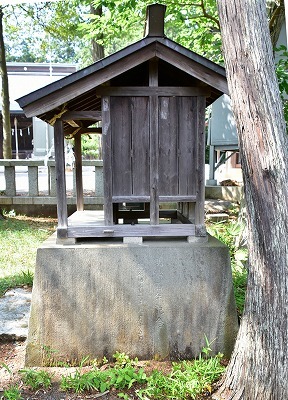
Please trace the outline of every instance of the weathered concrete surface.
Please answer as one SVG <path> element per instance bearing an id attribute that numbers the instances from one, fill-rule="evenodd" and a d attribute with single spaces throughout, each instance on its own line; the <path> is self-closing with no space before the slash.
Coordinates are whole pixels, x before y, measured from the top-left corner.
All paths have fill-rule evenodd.
<path id="1" fill-rule="evenodd" d="M 231 352 L 238 327 L 228 251 L 226 247 L 215 239 L 210 237 L 208 242 L 200 244 L 188 243 L 184 240 L 170 241 L 151 241 L 138 245 L 119 242 L 78 243 L 74 245 L 66 246 L 56 245 L 54 235 L 38 250 L 36 271 L 33 290 L 26 359 L 26 365 L 43 365 L 47 356 L 43 347 L 48 346 L 53 352 L 54 359 L 75 360 L 87 355 L 94 357 L 110 357 L 117 351 L 125 352 L 132 357 L 137 356 L 141 359 L 169 359 L 190 358 L 198 355 L 205 343 L 205 335 L 211 341 L 215 352 L 221 351 L 228 356 Z"/>
<path id="2" fill-rule="evenodd" d="M 26 340 L 28 332 L 28 322 L 30 309 L 31 297 L 31 291 L 26 289 L 21 288 L 17 288 L 12 290 L 7 291 L 4 296 L 0 298 L 0 341 Z"/>

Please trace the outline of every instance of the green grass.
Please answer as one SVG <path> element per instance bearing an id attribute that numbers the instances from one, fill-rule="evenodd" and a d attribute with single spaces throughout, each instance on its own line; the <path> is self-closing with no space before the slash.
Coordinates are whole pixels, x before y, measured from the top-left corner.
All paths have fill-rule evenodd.
<path id="1" fill-rule="evenodd" d="M 20 216 L 15 216 L 11 213 L 6 215 L 6 219 L 0 221 L 0 297 L 10 288 L 27 285 L 30 286 L 32 285 L 36 259 L 36 253 L 37 249 L 42 242 L 54 232 L 56 223 L 55 219 Z"/>

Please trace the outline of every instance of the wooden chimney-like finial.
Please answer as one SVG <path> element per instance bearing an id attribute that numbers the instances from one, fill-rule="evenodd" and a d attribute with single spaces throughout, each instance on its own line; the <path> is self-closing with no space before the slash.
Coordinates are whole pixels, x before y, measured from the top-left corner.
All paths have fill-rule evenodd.
<path id="1" fill-rule="evenodd" d="M 144 36 L 153 37 L 164 37 L 164 18 L 166 9 L 166 5 L 158 4 L 147 5 L 146 15 L 145 30 Z"/>

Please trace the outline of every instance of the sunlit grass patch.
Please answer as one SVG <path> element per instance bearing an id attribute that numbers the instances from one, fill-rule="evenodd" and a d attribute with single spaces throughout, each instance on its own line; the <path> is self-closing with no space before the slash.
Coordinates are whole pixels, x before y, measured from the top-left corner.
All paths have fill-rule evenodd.
<path id="1" fill-rule="evenodd" d="M 7 289 L 18 286 L 26 285 L 31 286 L 35 267 L 37 249 L 41 243 L 51 235 L 55 229 L 56 220 L 48 218 L 37 218 L 22 216 L 14 216 L 8 214 L 4 220 L 0 219 L 0 295 L 3 295 Z"/>

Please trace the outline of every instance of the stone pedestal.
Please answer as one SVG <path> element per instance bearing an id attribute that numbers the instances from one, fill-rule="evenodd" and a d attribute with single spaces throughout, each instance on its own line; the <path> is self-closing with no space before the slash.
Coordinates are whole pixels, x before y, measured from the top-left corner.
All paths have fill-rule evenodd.
<path id="1" fill-rule="evenodd" d="M 207 243 L 188 243 L 184 240 L 166 240 L 145 241 L 141 244 L 106 241 L 98 242 L 85 242 L 65 246 L 56 244 L 56 238 L 53 234 L 38 250 L 30 319 L 26 359 L 26 366 L 43 366 L 53 351 L 53 360 L 79 360 L 88 355 L 94 358 L 111 357 L 117 351 L 124 352 L 140 359 L 167 359 L 176 360 L 197 357 L 205 343 L 205 336 L 211 341 L 214 352 L 223 352 L 227 357 L 231 353 L 238 328 L 238 324 L 233 290 L 229 256 L 227 247 L 211 236 Z"/>

